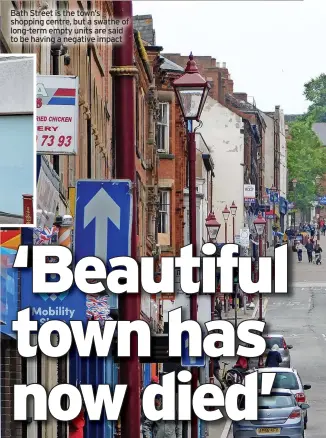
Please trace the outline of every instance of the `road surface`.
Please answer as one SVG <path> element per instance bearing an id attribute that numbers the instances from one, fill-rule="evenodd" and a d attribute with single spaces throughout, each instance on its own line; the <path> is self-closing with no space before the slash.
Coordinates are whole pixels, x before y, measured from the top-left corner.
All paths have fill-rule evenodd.
<path id="1" fill-rule="evenodd" d="M 303 254 L 303 262 L 299 264 L 294 257 L 292 263 L 292 286 L 287 295 L 270 295 L 267 307 L 266 320 L 269 332 L 283 333 L 288 344 L 292 344 L 291 356 L 292 366 L 298 370 L 303 383 L 312 385 L 311 389 L 306 392 L 307 400 L 311 407 L 308 411 L 308 427 L 306 431 L 306 438 L 320 438 L 325 435 L 326 375 L 326 364 L 325 360 L 326 354 L 326 274 L 325 265 L 317 266 L 313 264 L 308 264 L 306 254 Z M 322 237 L 321 245 L 324 250 L 324 261 L 326 264 L 326 238 Z M 228 438 L 233 437 L 231 428 Z"/>

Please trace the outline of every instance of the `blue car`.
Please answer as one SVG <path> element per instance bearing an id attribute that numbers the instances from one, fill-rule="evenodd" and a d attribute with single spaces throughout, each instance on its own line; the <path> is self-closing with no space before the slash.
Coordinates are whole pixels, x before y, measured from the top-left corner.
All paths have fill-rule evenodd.
<path id="1" fill-rule="evenodd" d="M 258 400 L 258 420 L 245 420 L 233 422 L 233 438 L 274 438 L 278 437 L 295 438 L 304 438 L 304 418 L 305 412 L 310 406 L 306 403 L 298 403 L 295 397 L 290 390 L 282 389 L 274 389 L 270 395 L 259 395 Z M 244 397 L 240 403 L 239 410 L 245 407 L 240 405 L 245 403 Z"/>

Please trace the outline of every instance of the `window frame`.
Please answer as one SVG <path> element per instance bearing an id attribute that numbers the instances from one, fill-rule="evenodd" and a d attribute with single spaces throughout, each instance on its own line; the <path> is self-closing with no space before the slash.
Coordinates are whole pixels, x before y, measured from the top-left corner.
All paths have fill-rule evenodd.
<path id="1" fill-rule="evenodd" d="M 170 225 L 171 227 L 170 221 L 170 217 L 171 211 L 170 207 L 171 197 L 171 191 L 167 189 L 159 189 L 159 193 L 160 199 L 158 213 L 159 217 L 158 230 L 158 234 L 170 234 Z M 166 194 L 167 198 L 166 199 L 166 203 L 163 204 L 161 201 L 162 200 L 161 196 L 163 193 Z M 162 216 L 165 215 L 166 219 L 166 221 L 164 228 L 163 229 L 162 225 Z M 166 211 L 161 208 L 164 204 L 166 207 Z M 167 230 L 166 232 L 162 232 L 162 228 L 163 230 L 165 228 Z"/>
<path id="2" fill-rule="evenodd" d="M 167 120 L 166 124 L 161 121 L 157 120 L 156 123 L 156 148 L 158 153 L 166 153 L 166 154 L 170 153 L 170 137 L 169 139 L 170 133 L 170 103 L 168 102 L 159 102 L 159 106 L 165 106 L 166 108 L 167 116 Z M 159 148 L 158 142 L 158 138 L 159 126 L 161 126 L 165 127 L 164 132 L 165 136 L 164 137 L 164 148 Z"/>

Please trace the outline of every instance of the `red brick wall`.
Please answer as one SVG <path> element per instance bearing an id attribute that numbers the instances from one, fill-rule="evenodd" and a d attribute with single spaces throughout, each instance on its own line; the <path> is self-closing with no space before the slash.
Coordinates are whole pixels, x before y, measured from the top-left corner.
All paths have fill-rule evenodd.
<path id="1" fill-rule="evenodd" d="M 220 91 L 221 90 L 220 86 L 224 87 L 224 92 L 232 94 L 233 92 L 233 82 L 230 77 L 230 73 L 226 67 L 217 67 L 216 59 L 209 56 L 196 56 L 194 53 L 194 58 L 198 67 L 200 74 L 208 80 L 212 77 L 211 84 L 210 96 L 216 100 L 221 100 L 222 98 Z M 186 67 L 189 57 L 178 54 L 163 53 L 163 56 L 182 67 Z M 220 84 L 220 80 L 223 82 Z"/>
<path id="2" fill-rule="evenodd" d="M 183 192 L 186 185 L 186 172 L 187 158 L 186 133 L 182 115 L 178 104 L 175 99 L 170 105 L 170 154 L 174 155 L 173 159 L 159 159 L 158 179 L 166 179 L 173 180 L 173 185 L 171 190 L 170 215 L 170 242 L 171 252 L 165 252 L 161 254 L 164 256 L 175 256 L 180 254 L 180 248 L 184 246 L 184 197 Z M 161 89 L 170 89 L 167 85 Z"/>

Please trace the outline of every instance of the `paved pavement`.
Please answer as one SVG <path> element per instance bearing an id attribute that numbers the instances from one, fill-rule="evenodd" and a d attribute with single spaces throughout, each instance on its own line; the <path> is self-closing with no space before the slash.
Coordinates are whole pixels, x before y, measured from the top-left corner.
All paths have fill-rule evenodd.
<path id="1" fill-rule="evenodd" d="M 326 257 L 326 237 L 321 235 L 320 245 L 324 252 L 322 254 L 322 265 L 316 265 L 312 263 L 308 263 L 308 259 L 306 251 L 304 249 L 303 256 L 303 261 L 299 264 L 296 253 L 290 252 L 290 259 L 292 263 L 288 265 L 292 267 L 292 271 L 290 275 L 290 279 L 293 284 L 301 287 L 301 283 L 306 283 L 310 284 L 317 283 L 326 283 L 326 275 L 325 271 Z"/>
<path id="2" fill-rule="evenodd" d="M 209 437 L 214 438 L 226 438 L 230 428 L 230 421 L 227 419 L 225 410 L 221 409 L 221 411 L 223 414 L 223 418 L 215 422 L 209 423 L 208 433 Z M 255 300 L 253 308 L 241 309 L 238 310 L 238 324 L 242 321 L 247 319 L 251 319 L 257 317 L 258 306 L 257 300 Z M 235 310 L 231 309 L 227 314 L 222 313 L 222 318 L 231 322 L 234 322 Z M 225 358 L 225 361 L 231 363 L 235 363 L 234 358 Z M 223 358 L 221 362 L 221 367 L 223 367 Z M 219 385 L 216 380 L 215 381 L 216 384 Z"/>
<path id="3" fill-rule="evenodd" d="M 266 320 L 269 331 L 280 332 L 284 334 L 288 343 L 293 345 L 291 352 L 292 366 L 298 370 L 304 383 L 313 385 L 311 390 L 307 391 L 307 400 L 311 407 L 308 411 L 308 427 L 306 431 L 306 438 L 320 438 L 325 435 L 326 374 L 325 358 L 326 352 L 326 273 L 324 265 L 318 266 L 308 263 L 306 253 L 301 264 L 292 256 L 291 265 L 293 275 L 289 293 L 280 295 L 270 295 L 266 315 Z M 326 262 L 326 238 L 322 236 L 321 245 L 325 252 L 325 264 Z M 227 437 L 232 438 L 232 429 Z"/>

